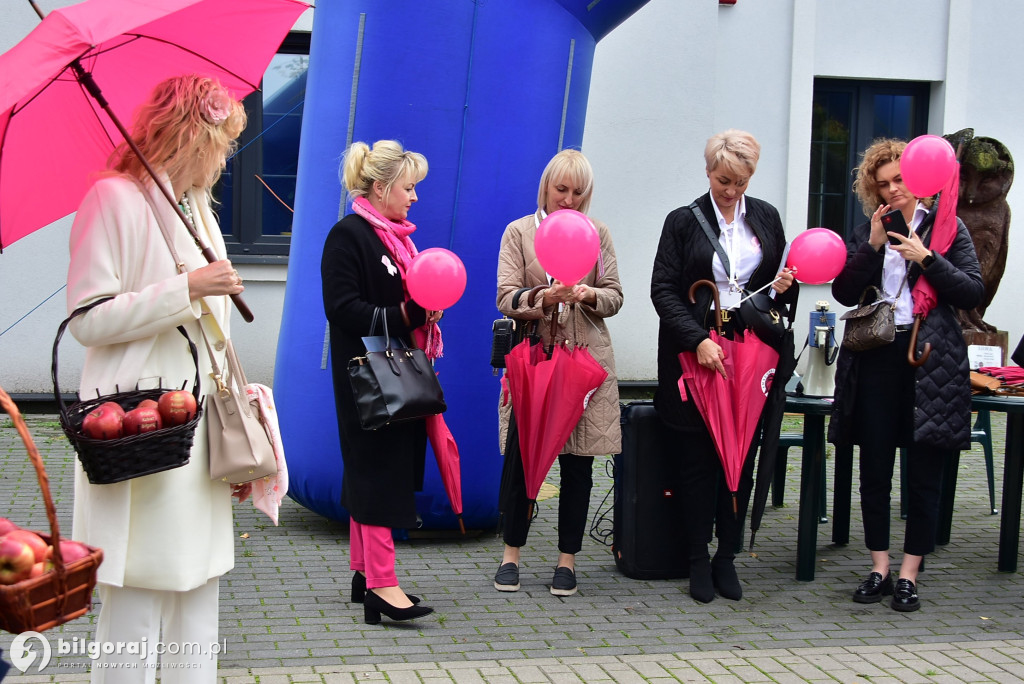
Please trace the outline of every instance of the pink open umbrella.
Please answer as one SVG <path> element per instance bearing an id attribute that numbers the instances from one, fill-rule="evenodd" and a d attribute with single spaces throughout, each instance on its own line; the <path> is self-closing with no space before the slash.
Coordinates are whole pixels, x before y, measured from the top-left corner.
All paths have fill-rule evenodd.
<path id="1" fill-rule="evenodd" d="M 238 98 L 256 90 L 266 68 L 300 14 L 310 5 L 296 0 L 89 0 L 50 12 L 30 34 L 0 57 L 0 249 L 76 210 L 97 172 L 102 171 L 111 152 L 122 138 L 130 137 L 120 119 L 130 120 L 136 108 L 157 84 L 169 77 L 192 73 L 215 77 Z M 176 207 L 176 198 L 166 198 Z"/>

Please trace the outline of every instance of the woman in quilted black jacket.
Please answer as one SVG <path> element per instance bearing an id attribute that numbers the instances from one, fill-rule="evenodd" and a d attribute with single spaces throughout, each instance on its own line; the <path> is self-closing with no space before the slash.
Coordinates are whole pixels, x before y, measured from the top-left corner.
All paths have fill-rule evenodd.
<path id="1" fill-rule="evenodd" d="M 935 549 L 943 469 L 947 459 L 958 450 L 970 448 L 970 396 L 967 351 L 955 309 L 972 309 L 980 304 L 984 290 L 973 244 L 965 225 L 957 218 L 956 235 L 945 256 L 930 248 L 937 207 L 930 198 L 917 198 L 907 189 L 900 172 L 900 159 L 906 142 L 884 138 L 867 148 L 853 184 L 869 221 L 855 228 L 847 239 L 848 259 L 832 286 L 833 296 L 844 306 L 855 306 L 866 288 L 877 287 L 888 301 L 896 301 L 894 342 L 857 353 L 841 347 L 837 364 L 835 402 L 829 428 L 829 442 L 860 445 L 860 491 L 866 543 L 872 559 L 872 571 L 853 593 L 855 603 L 874 603 L 891 594 L 891 608 L 908 613 L 921 607 L 915 586 L 922 558 Z M 889 568 L 890 497 L 896 447 L 907 447 L 908 512 L 900 571 L 894 584 Z M 909 365 L 907 356 L 913 320 L 912 287 L 922 275 L 937 292 L 937 305 L 922 319 L 917 344 L 931 343 L 932 351 L 920 368 Z M 882 215 L 899 209 L 911 231 L 907 238 L 883 229 Z M 899 242 L 890 245 L 890 235 Z"/>

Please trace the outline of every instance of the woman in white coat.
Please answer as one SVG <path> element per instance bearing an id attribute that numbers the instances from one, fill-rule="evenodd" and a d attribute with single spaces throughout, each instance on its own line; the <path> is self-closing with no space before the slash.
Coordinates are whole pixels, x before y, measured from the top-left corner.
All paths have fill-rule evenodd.
<path id="1" fill-rule="evenodd" d="M 87 350 L 80 389 L 82 397 L 113 393 L 124 387 L 182 384 L 195 378 L 193 359 L 176 327 L 183 326 L 201 351 L 199 358 L 203 395 L 211 391 L 211 365 L 202 340 L 203 332 L 218 354 L 229 334 L 230 295 L 243 292 L 242 280 L 227 259 L 220 228 L 211 209 L 211 189 L 246 122 L 244 108 L 216 80 L 194 75 L 171 78 L 158 86 L 136 115 L 133 137 L 200 234 L 220 260 L 207 264 L 182 222 L 133 152 L 124 144 L 111 157 L 111 171 L 93 185 L 80 206 L 71 232 L 67 298 L 69 312 L 103 298 L 112 298 L 74 319 L 68 329 Z M 123 642 L 149 652 L 145 660 L 131 652 L 104 654 L 92 664 L 92 682 L 154 682 L 158 643 L 161 647 L 162 682 L 216 682 L 219 578 L 234 566 L 230 485 L 210 480 L 205 417 L 198 425 L 188 465 L 114 484 L 92 485 L 76 461 L 73 538 L 105 550 L 98 578 L 100 614 L 94 640 L 102 644 Z M 180 274 L 159 225 L 168 229 L 185 269 Z M 199 653 L 180 648 L 188 642 L 200 644 Z M 248 485 L 233 491 L 241 499 L 248 495 Z"/>

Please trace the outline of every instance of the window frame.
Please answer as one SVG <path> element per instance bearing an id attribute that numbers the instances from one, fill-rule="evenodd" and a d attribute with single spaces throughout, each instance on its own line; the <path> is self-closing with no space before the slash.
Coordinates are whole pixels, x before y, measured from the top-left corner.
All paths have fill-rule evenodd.
<path id="1" fill-rule="evenodd" d="M 274 202 L 278 201 L 267 194 L 267 190 L 256 177 L 263 169 L 263 146 L 257 139 L 263 131 L 263 95 L 261 82 L 261 90 L 255 91 L 243 100 L 248 116 L 248 124 L 238 140 L 238 152 L 229 160 L 232 184 L 230 198 L 220 198 L 225 203 L 230 201 L 232 210 L 230 231 L 223 234 L 229 258 L 235 263 L 276 264 L 287 264 L 291 240 L 291 235 L 263 235 L 263 203 L 265 199 Z M 276 54 L 310 55 L 311 33 L 307 31 L 292 31 L 284 39 Z"/>
<path id="2" fill-rule="evenodd" d="M 845 237 L 854 227 L 867 220 L 852 189 L 855 169 L 860 162 L 860 156 L 881 133 L 877 133 L 874 111 L 875 97 L 879 95 L 893 95 L 910 96 L 914 104 L 910 124 L 912 130 L 908 140 L 926 133 L 931 93 L 931 83 L 922 81 L 875 80 L 815 78 L 813 103 L 817 104 L 819 95 L 829 93 L 842 93 L 850 95 L 850 132 L 846 153 L 849 177 L 844 185 L 844 226 L 825 226 Z M 807 228 L 820 225 L 821 216 L 816 199 L 833 193 L 825 192 L 823 188 L 813 188 L 809 186 L 815 177 L 813 169 L 809 175 Z M 829 142 L 813 138 L 813 132 L 809 157 L 812 165 L 817 158 L 824 165 L 824 156 L 815 154 L 814 146 Z"/>

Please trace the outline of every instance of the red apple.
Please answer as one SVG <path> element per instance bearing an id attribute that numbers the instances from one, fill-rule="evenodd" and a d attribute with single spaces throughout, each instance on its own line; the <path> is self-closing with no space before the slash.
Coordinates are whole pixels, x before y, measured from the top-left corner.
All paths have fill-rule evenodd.
<path id="1" fill-rule="evenodd" d="M 162 420 L 159 410 L 155 408 L 142 407 L 138 407 L 125 414 L 123 421 L 123 434 L 127 436 L 158 430 L 162 427 Z"/>
<path id="2" fill-rule="evenodd" d="M 6 518 L 0 518 L 0 537 L 4 536 L 4 535 L 13 530 L 19 529 L 19 527 L 8 519 Z"/>
<path id="3" fill-rule="evenodd" d="M 35 562 L 33 550 L 28 544 L 21 540 L 6 536 L 0 539 L 0 584 L 13 584 L 29 577 Z"/>
<path id="4" fill-rule="evenodd" d="M 49 561 L 41 561 L 33 564 L 29 577 L 34 578 L 42 575 L 53 569 L 53 564 Z"/>
<path id="5" fill-rule="evenodd" d="M 140 401 L 136 408 L 158 408 L 158 402 L 152 399 L 145 399 Z"/>
<path id="6" fill-rule="evenodd" d="M 76 541 L 62 539 L 60 542 L 60 549 L 62 558 L 65 565 L 68 565 L 78 560 L 86 557 L 90 555 L 91 551 L 86 545 Z"/>
<path id="7" fill-rule="evenodd" d="M 27 544 L 33 552 L 34 556 L 34 563 L 47 559 L 49 546 L 39 535 L 29 530 L 17 529 L 6 534 L 2 539 L 16 539 Z"/>
<path id="8" fill-rule="evenodd" d="M 93 409 L 84 419 L 82 425 L 82 433 L 86 436 L 93 439 L 112 439 L 121 437 L 123 433 L 123 421 L 126 413 L 116 402 L 106 402 Z"/>
<path id="9" fill-rule="evenodd" d="M 164 393 L 159 400 L 159 410 L 165 425 L 170 426 L 180 425 L 188 422 L 195 416 L 197 409 L 196 400 L 192 393 L 185 390 L 175 390 Z"/>

